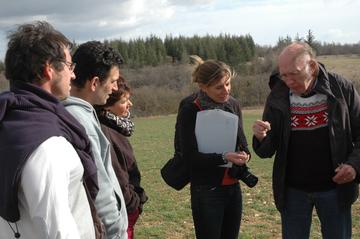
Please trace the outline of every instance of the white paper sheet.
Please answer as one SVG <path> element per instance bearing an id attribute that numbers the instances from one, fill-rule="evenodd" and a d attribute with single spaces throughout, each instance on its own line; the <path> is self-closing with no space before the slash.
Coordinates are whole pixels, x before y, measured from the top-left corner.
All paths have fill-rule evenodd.
<path id="1" fill-rule="evenodd" d="M 199 152 L 206 153 L 218 153 L 220 154 L 224 152 L 234 152 L 236 148 L 236 143 L 238 127 L 238 116 L 234 114 L 218 109 L 208 110 L 199 111 L 197 114 L 195 129 L 195 133 L 197 141 Z M 226 167 L 231 167 L 232 163 L 228 162 L 230 163 L 221 166 Z"/>

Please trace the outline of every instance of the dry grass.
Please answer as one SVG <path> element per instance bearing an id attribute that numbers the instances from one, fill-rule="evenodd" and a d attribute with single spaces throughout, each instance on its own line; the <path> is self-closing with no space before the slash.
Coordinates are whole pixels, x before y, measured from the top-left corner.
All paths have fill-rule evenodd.
<path id="1" fill-rule="evenodd" d="M 329 56 L 322 56 L 318 57 L 319 61 L 325 64 L 326 68 L 330 71 L 336 72 L 337 73 L 356 83 L 358 85 L 360 85 L 360 56 L 358 55 L 333 55 Z"/>

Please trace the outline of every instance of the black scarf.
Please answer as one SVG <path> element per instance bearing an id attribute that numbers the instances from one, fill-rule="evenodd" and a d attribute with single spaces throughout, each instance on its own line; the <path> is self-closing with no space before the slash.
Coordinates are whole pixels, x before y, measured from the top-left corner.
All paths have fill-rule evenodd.
<path id="1" fill-rule="evenodd" d="M 197 98 L 201 108 L 201 110 L 219 109 L 235 114 L 235 111 L 233 107 L 229 102 L 229 100 L 223 103 L 218 103 L 212 100 L 207 94 L 200 90 L 198 93 Z"/>
<path id="2" fill-rule="evenodd" d="M 98 117 L 100 122 L 113 129 L 117 131 L 123 135 L 129 137 L 131 136 L 134 130 L 134 123 L 131 121 L 130 117 L 130 113 L 125 117 L 121 117 L 116 115 L 109 111 L 104 109 L 101 109 L 97 111 Z"/>
<path id="3" fill-rule="evenodd" d="M 11 91 L 0 94 L 0 201 L 0 216 L 6 220 L 14 223 L 20 219 L 18 204 L 18 186 L 20 182 L 22 170 L 28 158 L 35 149 L 43 142 L 53 136 L 62 136 L 68 140 L 73 146 L 80 158 L 84 169 L 84 181 L 88 189 L 92 199 L 95 200 L 98 191 L 97 170 L 95 162 L 92 156 L 90 142 L 83 127 L 78 122 L 64 107 L 61 102 L 47 92 L 36 86 L 28 83 L 16 82 L 12 87 Z"/>

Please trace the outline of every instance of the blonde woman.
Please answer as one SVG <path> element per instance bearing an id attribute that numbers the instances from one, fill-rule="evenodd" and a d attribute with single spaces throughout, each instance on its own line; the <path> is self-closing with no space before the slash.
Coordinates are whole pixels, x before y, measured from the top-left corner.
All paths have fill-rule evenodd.
<path id="1" fill-rule="evenodd" d="M 231 82 L 234 75 L 229 66 L 220 61 L 214 60 L 203 61 L 199 56 L 192 56 L 191 59 L 195 66 L 192 76 L 193 82 L 197 83 L 199 87 L 199 91 L 195 95 L 194 100 L 189 100 L 183 101 L 178 116 L 179 143 L 182 154 L 190 169 L 191 197 L 191 206 L 196 235 L 197 239 L 234 239 L 238 238 L 242 211 L 242 196 L 240 186 L 238 180 L 238 175 L 232 174 L 233 170 L 220 166 L 232 161 L 234 169 L 239 166 L 243 166 L 250 159 L 250 154 L 247 146 L 247 142 L 243 130 L 241 109 L 238 101 L 230 96 Z M 221 154 L 213 153 L 201 153 L 198 149 L 195 133 L 195 125 L 197 112 L 209 109 L 220 109 L 237 115 L 239 119 L 239 124 L 237 142 L 237 148 L 232 152 L 225 152 Z"/>

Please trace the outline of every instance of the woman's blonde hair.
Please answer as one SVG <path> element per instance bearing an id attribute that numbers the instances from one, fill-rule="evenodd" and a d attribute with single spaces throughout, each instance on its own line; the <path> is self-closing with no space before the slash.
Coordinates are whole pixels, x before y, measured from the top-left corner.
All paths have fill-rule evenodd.
<path id="1" fill-rule="evenodd" d="M 190 64 L 194 65 L 194 70 L 192 74 L 192 80 L 194 83 L 198 83 L 206 85 L 211 85 L 215 83 L 219 80 L 226 76 L 230 79 L 234 78 L 235 74 L 228 65 L 223 62 L 216 60 L 210 59 L 205 61 L 200 58 L 199 56 L 195 55 L 191 55 L 190 58 Z"/>

